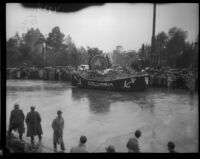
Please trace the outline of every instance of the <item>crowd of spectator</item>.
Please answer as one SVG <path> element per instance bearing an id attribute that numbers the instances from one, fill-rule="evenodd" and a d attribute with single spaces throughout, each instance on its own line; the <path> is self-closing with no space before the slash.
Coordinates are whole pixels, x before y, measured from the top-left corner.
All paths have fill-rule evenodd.
<path id="1" fill-rule="evenodd" d="M 43 131 L 41 125 L 42 118 L 41 117 L 39 112 L 35 110 L 35 106 L 31 106 L 30 112 L 27 113 L 26 118 L 25 116 L 22 109 L 20 109 L 19 105 L 20 104 L 16 103 L 14 105 L 14 109 L 12 110 L 10 114 L 9 127 L 7 137 L 7 144 L 6 142 L 7 148 L 8 148 L 13 152 L 23 152 L 27 153 L 34 152 L 42 152 L 41 148 L 41 144 Z M 58 110 L 57 113 L 57 117 L 53 119 L 52 126 L 54 132 L 53 133 L 53 140 L 54 152 L 63 152 L 66 150 L 65 147 L 63 137 L 64 122 L 64 118 L 62 116 L 62 111 Z M 129 153 L 141 153 L 140 147 L 139 144 L 139 140 L 142 135 L 142 133 L 139 129 L 137 130 L 136 130 L 133 137 L 129 138 L 126 145 L 128 154 Z M 86 142 L 87 144 L 87 137 L 83 135 L 79 138 L 79 142 L 77 146 L 73 146 L 70 150 L 71 153 L 88 153 L 87 147 Z M 26 122 L 27 126 L 27 132 L 26 136 L 31 138 L 31 143 L 30 145 L 24 142 L 23 141 L 23 135 L 25 132 L 24 121 Z M 168 151 L 171 153 L 175 153 L 175 144 L 171 141 L 170 140 L 167 144 Z M 114 146 L 113 145 L 109 145 L 109 146 L 105 148 L 107 154 L 108 153 L 113 153 L 117 152 Z M 15 137 L 13 136 L 12 132 L 13 130 L 18 132 L 19 136 L 19 140 Z M 35 143 L 34 136 L 38 136 L 39 140 L 37 144 Z M 61 145 L 60 146 L 61 151 L 57 151 L 57 145 Z"/>
<path id="2" fill-rule="evenodd" d="M 69 66 L 59 66 L 55 67 L 27 67 L 11 68 L 7 68 L 7 72 L 6 73 L 7 79 L 16 79 L 33 80 L 37 80 L 35 79 L 42 80 L 57 80 L 64 81 L 71 80 L 71 75 L 74 70 L 75 70 L 73 67 Z"/>
<path id="3" fill-rule="evenodd" d="M 41 144 L 34 144 L 34 140 L 31 139 L 31 145 L 24 142 L 23 143 L 22 134 L 20 136 L 20 130 L 22 124 L 23 126 L 23 121 L 19 121 L 21 122 L 18 124 L 14 123 L 15 127 L 11 127 L 9 128 L 9 132 L 7 138 L 7 143 L 8 151 L 10 151 L 6 153 L 12 152 L 16 152 L 33 153 L 40 153 L 42 152 L 41 148 Z M 64 120 L 62 116 L 61 117 L 62 113 L 60 110 L 56 113 L 58 114 L 57 118 L 54 119 L 52 125 L 53 130 L 54 128 L 53 140 L 54 148 L 54 152 L 60 153 L 64 153 L 65 149 L 64 143 L 63 140 L 63 134 Z M 143 153 L 140 149 L 139 142 L 140 137 L 142 136 L 142 132 L 138 129 L 139 130 L 136 130 L 133 137 L 129 138 L 129 139 L 126 144 L 127 152 L 130 153 Z M 87 140 L 88 140 L 86 136 L 82 135 L 80 137 L 78 145 L 76 146 L 71 147 L 70 151 L 68 152 L 73 153 L 90 153 L 87 149 Z M 22 116 L 19 114 L 23 114 L 23 111 L 20 109 L 18 103 L 13 106 L 15 107 L 13 111 L 11 113 L 10 119 L 19 119 L 19 115 Z M 171 153 L 177 153 L 175 150 L 175 143 L 171 141 L 169 141 L 166 145 L 166 149 Z M 117 153 L 117 151 L 114 146 L 115 145 L 108 145 L 105 149 L 106 154 L 107 153 Z M 19 140 L 18 138 L 11 135 L 12 130 L 18 131 L 19 135 Z M 62 151 L 57 151 L 57 148 L 56 143 L 60 144 L 61 150 Z M 35 107 L 32 106 L 31 108 L 33 114 Z M 33 135 L 33 136 L 38 135 L 38 134 L 37 130 Z M 37 143 L 41 143 L 41 136 L 39 136 L 39 142 Z M 60 125 L 62 128 L 61 133 L 59 130 Z M 37 127 L 37 125 L 34 121 L 35 126 Z M 24 115 L 22 117 L 24 120 Z M 12 124 L 13 126 L 13 123 L 9 123 Z M 30 131 L 33 131 L 33 127 L 32 130 Z M 60 124 L 62 123 L 62 126 Z"/>
<path id="4" fill-rule="evenodd" d="M 141 71 L 144 72 L 148 74 L 148 85 L 151 87 L 160 87 L 164 88 L 181 89 L 194 89 L 194 91 L 197 91 L 198 87 L 198 74 L 196 69 L 196 71 L 189 69 L 177 69 L 163 68 L 159 69 L 147 68 Z M 38 79 L 41 80 L 49 80 L 66 81 L 70 81 L 72 76 L 72 73 L 77 70 L 74 67 L 70 66 L 58 66 L 56 67 L 27 67 L 11 68 L 7 68 L 7 74 L 6 72 L 7 79 L 17 79 L 34 80 Z M 136 71 L 130 71 L 130 69 L 126 69 L 123 67 L 116 67 L 118 68 L 113 67 L 113 69 L 119 70 L 117 69 L 121 68 L 121 70 L 126 71 L 130 74 L 130 73 L 134 73 Z"/>
<path id="5" fill-rule="evenodd" d="M 168 88 L 177 89 L 191 89 L 193 86 L 196 92 L 198 88 L 198 76 L 197 71 L 186 69 L 157 69 L 147 68 L 146 70 L 142 70 L 149 74 L 149 86 L 156 87 Z"/>

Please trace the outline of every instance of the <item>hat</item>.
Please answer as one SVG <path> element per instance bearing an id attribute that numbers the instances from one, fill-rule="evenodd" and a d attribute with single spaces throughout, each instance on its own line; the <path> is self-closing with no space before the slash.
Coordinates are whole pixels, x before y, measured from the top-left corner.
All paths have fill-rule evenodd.
<path id="1" fill-rule="evenodd" d="M 59 110 L 58 109 L 57 114 L 62 114 L 62 112 L 63 111 Z"/>
<path id="2" fill-rule="evenodd" d="M 135 133 L 135 137 L 138 138 L 141 136 L 141 131 L 140 130 L 136 130 Z"/>
<path id="3" fill-rule="evenodd" d="M 80 138 L 80 142 L 83 143 L 85 143 L 87 141 L 87 137 L 85 136 L 81 136 Z"/>
<path id="4" fill-rule="evenodd" d="M 15 103 L 14 106 L 18 105 L 19 107 L 19 104 L 17 103 Z"/>
<path id="5" fill-rule="evenodd" d="M 168 143 L 168 147 L 172 149 L 176 148 L 175 147 L 175 144 L 173 142 L 169 141 Z"/>
<path id="6" fill-rule="evenodd" d="M 31 106 L 31 110 L 34 110 L 35 108 L 35 106 Z"/>
<path id="7" fill-rule="evenodd" d="M 19 108 L 19 104 L 17 103 L 15 103 L 14 106 L 15 108 Z"/>
<path id="8" fill-rule="evenodd" d="M 115 150 L 114 146 L 110 145 L 104 149 L 108 152 L 115 152 Z"/>

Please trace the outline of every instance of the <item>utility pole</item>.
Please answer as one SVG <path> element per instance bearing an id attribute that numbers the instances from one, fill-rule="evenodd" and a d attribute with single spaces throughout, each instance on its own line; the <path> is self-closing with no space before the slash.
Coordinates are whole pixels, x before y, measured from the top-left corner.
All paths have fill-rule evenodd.
<path id="1" fill-rule="evenodd" d="M 46 40 L 43 45 L 43 49 L 44 61 L 44 67 L 47 67 L 47 45 Z"/>
<path id="2" fill-rule="evenodd" d="M 45 65 L 47 68 L 47 41 L 45 41 L 45 58 L 46 56 L 45 61 Z"/>
<path id="3" fill-rule="evenodd" d="M 45 67 L 45 43 L 43 43 L 43 67 Z"/>
<path id="4" fill-rule="evenodd" d="M 151 63 L 150 61 L 151 65 L 155 65 L 155 31 L 156 17 L 156 3 L 154 3 L 153 10 L 153 27 L 152 32 L 151 47 L 151 61 L 150 59 Z"/>

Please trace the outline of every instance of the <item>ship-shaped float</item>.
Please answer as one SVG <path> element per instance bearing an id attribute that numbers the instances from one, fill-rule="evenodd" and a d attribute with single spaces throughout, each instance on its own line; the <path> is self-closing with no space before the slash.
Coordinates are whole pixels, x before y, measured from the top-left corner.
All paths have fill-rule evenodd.
<path id="1" fill-rule="evenodd" d="M 72 85 L 77 86 L 81 88 L 85 88 L 98 89 L 106 90 L 125 91 L 141 91 L 145 90 L 148 84 L 148 75 L 144 73 L 140 72 L 132 71 L 128 70 L 126 67 L 118 66 L 114 66 L 110 67 L 110 64 L 108 58 L 101 55 L 97 55 L 92 57 L 89 61 L 89 69 L 85 69 L 79 70 L 72 74 Z"/>

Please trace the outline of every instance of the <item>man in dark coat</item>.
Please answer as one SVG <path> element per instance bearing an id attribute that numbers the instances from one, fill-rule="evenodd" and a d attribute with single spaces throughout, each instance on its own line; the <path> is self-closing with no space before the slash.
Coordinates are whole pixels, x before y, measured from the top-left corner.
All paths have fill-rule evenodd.
<path id="1" fill-rule="evenodd" d="M 191 72 L 190 79 L 189 83 L 190 81 L 189 86 L 190 94 L 193 95 L 195 90 L 195 78 L 193 74 Z"/>
<path id="2" fill-rule="evenodd" d="M 126 145 L 128 149 L 128 153 L 140 153 L 139 145 L 137 139 L 133 138 L 130 138 L 128 142 L 127 141 L 127 145 Z"/>
<path id="3" fill-rule="evenodd" d="M 57 117 L 53 120 L 52 125 L 53 131 L 54 129 L 53 139 L 54 151 L 57 152 L 57 144 L 60 144 L 61 148 L 62 152 L 63 150 L 64 152 L 65 148 L 63 140 L 63 134 L 64 124 L 64 120 L 62 116 L 62 113 L 59 109 L 57 112 Z"/>
<path id="4" fill-rule="evenodd" d="M 116 151 L 115 152 L 115 147 L 111 145 L 109 145 L 106 149 L 106 153 L 115 153 Z"/>
<path id="5" fill-rule="evenodd" d="M 35 107 L 33 106 L 31 106 L 31 111 L 27 114 L 26 118 L 27 128 L 27 137 L 31 137 L 31 143 L 34 144 L 34 136 L 37 135 L 38 135 L 39 141 L 41 141 L 42 137 L 41 135 L 43 134 L 41 124 L 41 119 L 40 115 L 36 110 L 35 112 Z"/>
<path id="6" fill-rule="evenodd" d="M 24 132 L 24 121 L 25 117 L 23 112 L 20 108 L 19 110 L 19 104 L 14 104 L 14 108 L 11 112 L 10 119 L 10 123 L 8 132 L 8 136 L 10 136 L 12 131 L 12 130 L 16 130 L 18 131 L 20 140 L 22 140 L 22 136 Z"/>

